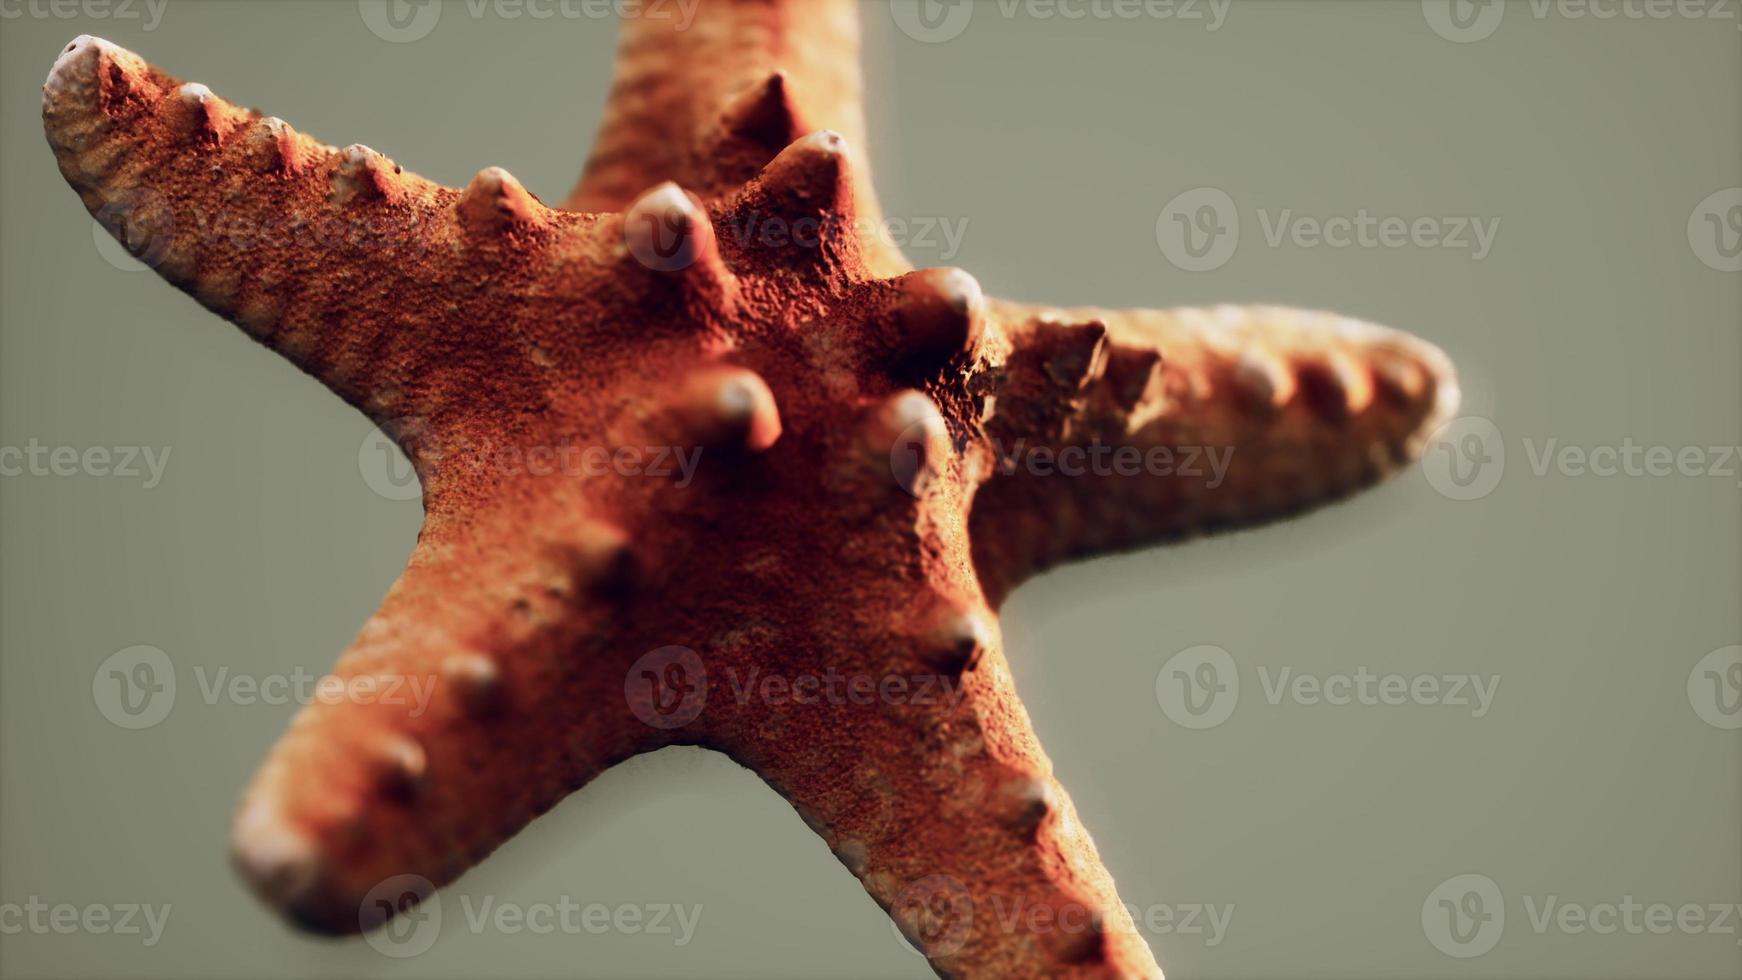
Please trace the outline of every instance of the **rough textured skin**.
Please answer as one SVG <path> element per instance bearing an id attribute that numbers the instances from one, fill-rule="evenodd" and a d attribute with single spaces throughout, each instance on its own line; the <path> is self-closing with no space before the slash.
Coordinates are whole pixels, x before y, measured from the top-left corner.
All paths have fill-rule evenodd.
<path id="1" fill-rule="evenodd" d="M 362 146 L 338 150 L 170 77 L 106 42 L 82 36 L 61 53 L 44 88 L 44 124 L 63 173 L 96 217 L 167 279 L 318 378 L 397 437 L 423 479 L 426 523 L 404 575 L 334 669 L 334 683 L 428 679 L 436 688 L 427 711 L 363 696 L 320 698 L 300 713 L 242 799 L 233 840 L 236 865 L 267 901 L 307 928 L 346 933 L 380 922 L 370 889 L 399 874 L 443 885 L 601 770 L 633 754 L 680 742 L 715 747 L 754 769 L 787 798 L 947 977 L 1158 977 L 1013 690 L 992 610 L 1022 578 L 1058 560 L 1285 514 L 1362 487 L 1409 457 L 1456 402 L 1447 360 L 1420 340 L 1332 316 L 1275 309 L 1157 312 L 1049 311 L 985 299 L 965 272 L 908 269 L 898 254 L 860 241 L 851 220 L 876 213 L 863 163 L 853 4 L 707 2 L 688 32 L 656 20 L 628 24 L 605 130 L 569 211 L 544 206 L 500 169 L 482 171 L 464 191 L 435 186 Z M 1232 449 L 1225 481 L 1155 473 L 1064 476 L 1004 465 L 1018 439 L 1028 446 Z M 702 451 L 693 481 L 589 463 L 583 449 Z"/>

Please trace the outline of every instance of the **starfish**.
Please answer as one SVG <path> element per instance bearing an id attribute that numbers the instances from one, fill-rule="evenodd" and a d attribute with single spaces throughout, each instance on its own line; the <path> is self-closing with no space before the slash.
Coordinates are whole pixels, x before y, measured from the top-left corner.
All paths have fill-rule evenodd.
<path id="1" fill-rule="evenodd" d="M 366 900 L 383 882 L 411 876 L 413 899 L 454 879 L 541 813 L 616 762 L 671 744 L 712 747 L 755 771 L 791 803 L 944 977 L 1159 977 L 1014 690 L 994 612 L 1020 581 L 1062 561 L 1280 517 L 1344 496 L 1408 462 L 1456 406 L 1455 375 L 1442 352 L 1415 337 L 1335 315 L 1271 307 L 1123 311 L 1057 308 L 989 298 L 961 269 L 915 269 L 881 238 L 865 152 L 856 4 L 843 0 L 705 3 L 689 25 L 651 14 L 626 20 L 604 126 L 574 193 L 550 208 L 500 168 L 483 169 L 462 191 L 434 185 L 363 145 L 337 149 L 165 73 L 107 41 L 81 36 L 63 50 L 44 86 L 44 126 L 62 172 L 92 214 L 166 279 L 318 379 L 398 440 L 422 481 L 425 521 L 403 574 L 266 761 L 243 795 L 233 826 L 233 862 L 262 899 L 304 928 L 336 934 L 371 928 L 396 909 Z M 1219 480 L 1132 462 L 1219 448 L 1231 454 Z M 407 677 L 436 685 L 426 711 L 383 694 Z M 693 480 L 659 476 L 666 458 L 696 461 Z"/>

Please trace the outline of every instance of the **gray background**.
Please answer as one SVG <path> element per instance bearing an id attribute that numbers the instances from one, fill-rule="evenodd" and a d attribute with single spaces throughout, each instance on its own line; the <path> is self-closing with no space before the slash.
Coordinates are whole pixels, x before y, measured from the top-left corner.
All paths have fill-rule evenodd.
<path id="1" fill-rule="evenodd" d="M 1338 310 L 1410 329 L 1445 346 L 1463 370 L 1467 411 L 1494 419 L 1508 454 L 1499 486 L 1477 501 L 1448 500 L 1416 469 L 1349 504 L 1279 527 L 1074 566 L 1027 585 L 1005 607 L 1008 653 L 1035 724 L 1131 906 L 1233 905 L 1227 935 L 1148 934 L 1171 977 L 1737 977 L 1739 935 L 1537 934 L 1525 902 L 1742 902 L 1742 735 L 1703 722 L 1686 693 L 1690 670 L 1709 651 L 1741 642 L 1738 480 L 1732 476 L 1610 478 L 1533 473 L 1526 444 L 1733 446 L 1742 440 L 1737 378 L 1742 276 L 1707 267 L 1687 232 L 1690 214 L 1707 194 L 1742 182 L 1742 34 L 1730 20 L 1583 20 L 1512 3 L 1492 37 L 1461 44 L 1436 35 L 1418 2 L 1236 2 L 1219 28 L 1177 18 L 1052 20 L 983 3 L 959 36 L 929 44 L 900 32 L 883 6 L 866 7 L 875 170 L 888 214 L 968 221 L 961 253 L 912 247 L 916 262 L 962 264 L 998 295 L 1063 303 L 1162 305 L 1267 299 Z M 164 480 L 14 475 L 1 483 L 0 902 L 171 903 L 162 942 L 92 934 L 0 935 L 0 972 L 8 976 L 926 977 L 867 896 L 782 801 L 721 756 L 673 750 L 620 767 L 562 805 L 444 893 L 444 928 L 432 951 L 407 959 L 291 933 L 249 898 L 224 862 L 233 799 L 294 708 L 203 701 L 194 672 L 321 673 L 379 600 L 414 540 L 419 506 L 378 496 L 359 474 L 367 423 L 320 387 L 146 272 L 123 272 L 106 260 L 40 134 L 38 86 L 61 45 L 88 31 L 338 145 L 362 140 L 435 180 L 460 186 L 481 166 L 503 164 L 546 200 L 562 198 L 583 158 L 609 80 L 613 21 L 515 18 L 451 4 L 426 38 L 390 44 L 368 30 L 355 2 L 171 2 L 153 31 L 140 19 L 63 18 L 7 0 L 0 26 L 0 445 L 172 447 Z M 1494 707 L 1269 704 L 1256 671 L 1348 673 L 1361 667 L 1404 674 L 1499 674 Z M 554 903 L 565 895 L 582 904 L 701 903 L 700 929 L 685 947 L 669 936 L 472 933 L 460 902 Z M 1493 250 L 1269 246 L 1258 214 L 1351 215 L 1500 219 Z M 111 725 L 93 701 L 93 674 L 109 654 L 139 643 L 168 652 L 182 688 L 167 720 L 138 732 Z M 1242 671 L 1239 706 L 1220 727 L 1187 731 L 1159 709 L 1155 679 L 1169 657 L 1199 643 L 1226 648 Z M 1155 219 L 1176 194 L 1208 185 L 1237 201 L 1243 234 L 1233 259 L 1212 272 L 1183 272 L 1157 247 Z M 1505 933 L 1485 955 L 1452 959 L 1429 942 L 1420 910 L 1438 883 L 1465 872 L 1490 876 L 1504 893 Z"/>

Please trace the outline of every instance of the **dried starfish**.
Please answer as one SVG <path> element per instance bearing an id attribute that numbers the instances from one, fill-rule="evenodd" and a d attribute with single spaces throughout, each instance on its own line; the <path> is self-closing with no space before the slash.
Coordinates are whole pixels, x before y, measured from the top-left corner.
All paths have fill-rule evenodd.
<path id="1" fill-rule="evenodd" d="M 92 213 L 166 278 L 314 376 L 397 437 L 422 478 L 426 521 L 405 573 L 333 671 L 351 689 L 396 678 L 440 678 L 426 713 L 381 697 L 322 697 L 302 711 L 245 794 L 234 829 L 234 859 L 257 891 L 296 922 L 319 931 L 357 931 L 383 917 L 363 900 L 379 882 L 404 874 L 446 884 L 556 802 L 619 760 L 672 743 L 714 747 L 756 771 L 791 802 L 947 977 L 1159 976 L 1015 695 L 992 611 L 1021 579 L 1062 560 L 1287 514 L 1353 491 L 1410 458 L 1457 400 L 1452 369 L 1439 350 L 1405 335 L 1332 315 L 1271 308 L 1159 311 L 1062 310 L 990 299 L 959 269 L 916 270 L 863 227 L 879 216 L 864 158 L 856 6 L 847 0 L 707 3 L 687 30 L 656 16 L 627 22 L 605 125 L 579 186 L 561 209 L 548 208 L 500 168 L 482 170 L 462 192 L 431 184 L 361 145 L 338 150 L 163 73 L 109 42 L 82 36 L 64 50 L 44 86 L 45 129 L 64 173 Z M 1222 482 L 1101 470 L 1073 479 L 999 457 L 1018 442 L 1035 449 L 1229 447 L 1233 458 Z M 653 477 L 627 463 L 643 446 L 705 450 L 694 484 Z"/>

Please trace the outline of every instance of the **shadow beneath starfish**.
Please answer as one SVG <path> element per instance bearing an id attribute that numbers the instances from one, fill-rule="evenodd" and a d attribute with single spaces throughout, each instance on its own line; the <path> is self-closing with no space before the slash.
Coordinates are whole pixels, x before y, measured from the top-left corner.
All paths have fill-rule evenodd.
<path id="1" fill-rule="evenodd" d="M 676 944 L 643 935 L 645 962 L 662 964 L 651 975 L 688 975 L 702 962 L 737 962 L 746 976 L 931 976 L 922 959 L 904 946 L 884 913 L 785 799 L 725 753 L 697 746 L 671 746 L 629 759 L 608 770 L 525 828 L 492 856 L 441 891 L 445 909 L 460 919 L 492 897 L 498 907 L 550 902 L 566 896 L 582 906 L 674 903 L 699 909 L 694 943 Z M 863 970 L 841 974 L 832 950 L 850 949 Z M 528 956 L 573 957 L 576 947 L 553 942 Z"/>
<path id="2" fill-rule="evenodd" d="M 609 836 L 615 826 L 641 812 L 681 805 L 688 799 L 705 800 L 714 787 L 730 788 L 729 783 L 747 781 L 761 788 L 761 782 L 724 754 L 701 746 L 675 745 L 629 758 L 608 769 L 537 818 L 493 853 L 491 860 L 469 871 L 449 887 L 464 891 L 489 879 L 492 884 L 510 884 L 537 876 L 549 868 L 554 853 L 583 849 L 586 842 Z"/>
<path id="3" fill-rule="evenodd" d="M 1001 610 L 1019 606 L 1028 620 L 1056 615 L 1090 598 L 1098 602 L 1158 597 L 1172 586 L 1214 578 L 1236 578 L 1282 561 L 1314 561 L 1313 556 L 1341 549 L 1364 548 L 1377 554 L 1385 550 L 1381 540 L 1422 517 L 1423 508 L 1445 501 L 1425 489 L 1414 468 L 1405 474 L 1308 512 L 1264 523 L 1181 538 L 1159 540 L 1121 552 L 1062 563 L 1021 583 L 1001 604 Z M 1392 574 L 1390 563 L 1379 559 L 1371 564 L 1375 575 Z"/>

